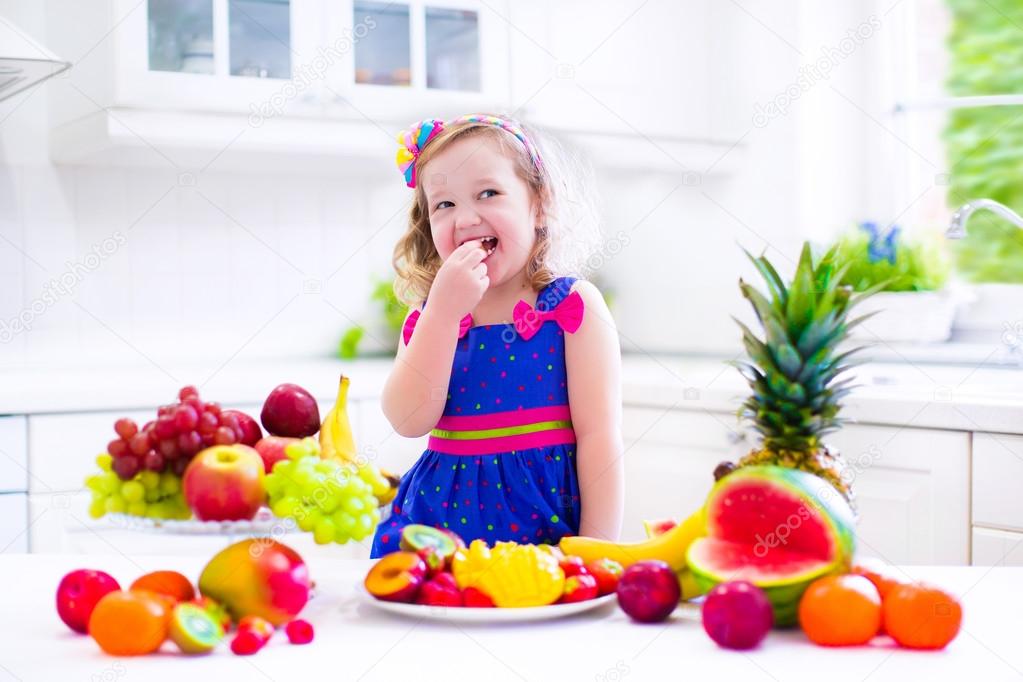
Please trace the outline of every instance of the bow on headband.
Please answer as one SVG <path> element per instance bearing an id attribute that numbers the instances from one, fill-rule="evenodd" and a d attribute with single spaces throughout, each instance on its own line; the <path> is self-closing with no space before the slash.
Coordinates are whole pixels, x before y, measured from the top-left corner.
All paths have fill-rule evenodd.
<path id="1" fill-rule="evenodd" d="M 439 119 L 426 119 L 415 124 L 408 129 L 398 134 L 397 139 L 401 146 L 397 152 L 396 159 L 397 166 L 404 176 L 408 187 L 414 188 L 417 184 L 416 162 L 425 146 L 444 129 L 445 125 L 451 126 L 463 123 L 481 123 L 500 128 L 508 132 L 522 144 L 537 169 L 542 168 L 542 161 L 538 150 L 519 125 L 507 119 L 483 114 L 469 114 L 445 122 Z"/>

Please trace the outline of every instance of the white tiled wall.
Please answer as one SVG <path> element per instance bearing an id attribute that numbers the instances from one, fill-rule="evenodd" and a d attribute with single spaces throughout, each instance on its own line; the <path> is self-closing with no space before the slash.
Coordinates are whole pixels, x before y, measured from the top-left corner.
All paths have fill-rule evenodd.
<path id="1" fill-rule="evenodd" d="M 0 179 L 5 204 L 0 221 L 0 318 L 8 321 L 34 306 L 31 329 L 3 347 L 4 362 L 33 362 L 63 352 L 137 355 L 136 359 L 216 354 L 291 355 L 331 353 L 343 329 L 366 316 L 371 271 L 385 276 L 390 245 L 400 232 L 402 215 L 387 223 L 368 204 L 381 194 L 356 182 L 325 179 L 204 173 L 195 187 L 177 187 L 172 175 L 157 169 L 108 169 L 27 164 L 6 166 Z M 73 278 L 73 292 L 46 304 L 39 303 L 51 279 Z M 93 269 L 86 258 L 96 246 L 106 254 Z"/>

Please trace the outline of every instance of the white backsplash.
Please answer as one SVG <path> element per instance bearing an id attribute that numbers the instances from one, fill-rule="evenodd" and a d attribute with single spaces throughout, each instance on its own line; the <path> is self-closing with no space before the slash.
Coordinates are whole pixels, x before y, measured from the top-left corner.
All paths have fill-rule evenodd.
<path id="1" fill-rule="evenodd" d="M 30 317 L 32 329 L 18 333 L 10 328 L 0 349 L 4 364 L 47 363 L 73 354 L 76 359 L 159 361 L 202 355 L 206 357 L 325 356 L 333 352 L 345 327 L 374 316 L 368 300 L 372 273 L 387 277 L 391 246 L 402 230 L 404 193 L 349 180 L 204 172 L 193 186 L 179 186 L 175 172 L 158 169 L 112 169 L 29 164 L 4 168 L 0 189 L 4 209 L 0 229 L 5 242 L 0 249 L 0 318 L 8 324 L 19 315 Z M 51 279 L 69 284 L 63 293 L 50 286 Z"/>

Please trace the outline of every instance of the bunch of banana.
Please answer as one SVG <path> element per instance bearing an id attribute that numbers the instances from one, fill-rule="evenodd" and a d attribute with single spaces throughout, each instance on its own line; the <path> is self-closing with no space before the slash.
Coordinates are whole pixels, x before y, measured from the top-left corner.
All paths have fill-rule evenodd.
<path id="1" fill-rule="evenodd" d="M 359 467 L 372 465 L 358 462 L 355 443 L 347 411 L 347 400 L 350 378 L 343 375 L 340 378 L 338 391 L 335 403 L 322 422 L 319 434 L 321 457 L 325 459 L 335 459 Z M 373 493 L 381 505 L 389 504 L 395 497 L 400 479 L 390 472 L 380 469 L 381 476 L 376 478 L 382 482 L 374 486 Z"/>
<path id="2" fill-rule="evenodd" d="M 666 562 L 675 571 L 682 589 L 682 601 L 702 595 L 688 569 L 685 555 L 694 540 L 705 535 L 704 511 L 702 507 L 668 531 L 654 535 L 643 541 L 628 543 L 617 543 L 584 536 L 569 536 L 562 538 L 558 546 L 564 554 L 578 556 L 587 562 L 604 558 L 612 559 L 627 567 L 642 560 L 660 560 Z M 648 535 L 652 532 L 648 525 Z"/>

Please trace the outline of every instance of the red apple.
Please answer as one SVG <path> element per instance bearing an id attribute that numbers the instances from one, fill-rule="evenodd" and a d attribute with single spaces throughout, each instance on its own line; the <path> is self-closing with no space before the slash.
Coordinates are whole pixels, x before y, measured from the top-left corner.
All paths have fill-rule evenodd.
<path id="1" fill-rule="evenodd" d="M 594 576 L 587 573 L 580 573 L 566 578 L 563 594 L 558 603 L 574 603 L 589 600 L 597 597 L 599 592 L 597 580 Z"/>
<path id="2" fill-rule="evenodd" d="M 83 634 L 88 632 L 88 622 L 95 605 L 102 597 L 111 592 L 121 590 L 118 582 L 110 575 L 102 571 L 87 569 L 79 569 L 66 574 L 59 583 L 56 594 L 56 603 L 58 614 L 62 621 L 73 630 Z"/>
<path id="3" fill-rule="evenodd" d="M 618 602 L 624 612 L 638 622 L 659 622 L 665 620 L 678 605 L 680 598 L 680 589 L 678 580 L 674 572 L 666 562 L 655 560 L 647 560 L 634 563 L 626 569 L 620 579 L 617 588 Z"/>
<path id="4" fill-rule="evenodd" d="M 312 395 L 304 389 L 294 384 L 285 383 L 274 388 L 265 401 L 261 413 L 261 423 L 270 435 L 301 438 L 315 435 L 321 426 L 318 406 Z"/>
<path id="5" fill-rule="evenodd" d="M 239 444 L 214 446 L 199 452 L 189 464 L 184 474 L 182 485 L 186 501 L 199 520 L 214 521 L 247 520 L 253 518 L 265 500 L 263 460 L 254 448 Z"/>
<path id="6" fill-rule="evenodd" d="M 220 416 L 230 415 L 234 416 L 242 433 L 242 437 L 238 442 L 250 446 L 255 446 L 262 437 L 262 432 L 259 425 L 254 418 L 247 414 L 238 410 L 223 410 Z"/>
<path id="7" fill-rule="evenodd" d="M 288 445 L 292 443 L 298 443 L 300 439 L 287 437 L 273 436 L 267 436 L 260 439 L 254 446 L 256 450 L 262 458 L 264 465 L 265 473 L 272 473 L 273 465 L 278 461 L 288 459 L 285 450 Z"/>
<path id="8" fill-rule="evenodd" d="M 426 564 L 417 554 L 412 552 L 398 551 L 386 555 L 378 560 L 371 568 L 364 581 L 364 586 L 369 593 L 379 600 L 399 602 L 413 602 L 424 582 L 428 570 Z"/>

